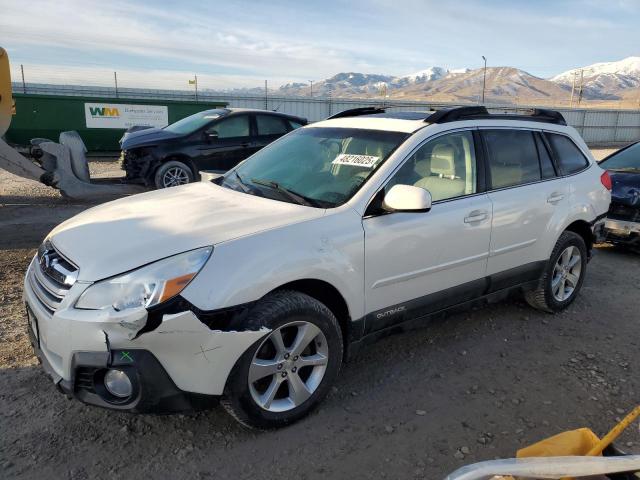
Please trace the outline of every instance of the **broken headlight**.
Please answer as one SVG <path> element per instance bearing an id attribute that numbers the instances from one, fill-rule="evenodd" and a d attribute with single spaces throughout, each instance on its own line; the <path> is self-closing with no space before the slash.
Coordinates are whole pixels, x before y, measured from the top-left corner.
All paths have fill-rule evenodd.
<path id="1" fill-rule="evenodd" d="M 89 287 L 80 297 L 76 304 L 76 308 L 96 310 L 112 308 L 118 311 L 142 307 L 148 308 L 166 301 L 176 296 L 184 289 L 203 267 L 212 252 L 212 247 L 206 247 L 187 252 L 163 259 L 122 275 L 98 282 Z"/>

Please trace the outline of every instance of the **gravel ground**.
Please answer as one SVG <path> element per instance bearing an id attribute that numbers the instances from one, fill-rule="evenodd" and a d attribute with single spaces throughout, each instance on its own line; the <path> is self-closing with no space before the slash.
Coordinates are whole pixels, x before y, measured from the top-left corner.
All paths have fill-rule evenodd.
<path id="1" fill-rule="evenodd" d="M 91 205 L 66 201 L 50 189 L 0 171 L 0 420 L 0 478 L 200 478 L 223 479 L 276 478 L 322 479 L 331 478 L 441 478 L 460 466 L 482 460 L 513 456 L 516 449 L 566 429 L 589 426 L 601 435 L 638 402 L 640 396 L 638 318 L 640 307 L 640 256 L 606 246 L 598 247 L 579 298 L 566 312 L 553 316 L 532 310 L 519 298 L 452 316 L 416 331 L 388 337 L 366 348 L 354 361 L 345 366 L 335 388 L 318 411 L 296 425 L 277 431 L 263 433 L 243 429 L 220 408 L 198 414 L 163 416 L 125 414 L 86 406 L 59 395 L 38 365 L 28 343 L 21 294 L 23 272 L 43 236 L 56 224 Z M 627 451 L 640 453 L 640 435 L 636 424 L 617 443 Z M 112 163 L 92 163 L 91 170 L 108 176 L 120 174 Z M 595 152 L 600 159 L 606 151 Z"/>

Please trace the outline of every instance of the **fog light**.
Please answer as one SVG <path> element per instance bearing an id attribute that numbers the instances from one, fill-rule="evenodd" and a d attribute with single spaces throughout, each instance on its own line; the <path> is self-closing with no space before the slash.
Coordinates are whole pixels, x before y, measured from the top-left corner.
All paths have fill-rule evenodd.
<path id="1" fill-rule="evenodd" d="M 104 385 L 108 392 L 113 395 L 120 398 L 125 398 L 131 396 L 133 389 L 131 381 L 126 373 L 120 370 L 114 369 L 109 369 L 104 376 Z"/>

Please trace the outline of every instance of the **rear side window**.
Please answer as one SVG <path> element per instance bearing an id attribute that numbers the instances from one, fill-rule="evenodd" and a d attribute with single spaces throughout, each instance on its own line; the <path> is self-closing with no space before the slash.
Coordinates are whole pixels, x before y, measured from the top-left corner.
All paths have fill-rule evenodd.
<path id="1" fill-rule="evenodd" d="M 554 152 L 562 173 L 566 175 L 580 171 L 588 166 L 588 161 L 584 155 L 571 139 L 563 135 L 555 134 L 546 132 L 545 134 L 548 139 Z"/>
<path id="2" fill-rule="evenodd" d="M 257 115 L 256 118 L 258 131 L 258 135 L 281 135 L 287 133 L 288 129 L 284 119 L 275 116 L 269 115 Z"/>
<path id="3" fill-rule="evenodd" d="M 499 130 L 486 130 L 482 131 L 488 153 L 492 189 L 508 187 L 537 181 L 541 180 L 541 172 L 537 149 L 532 131 L 501 129 Z"/>
<path id="4" fill-rule="evenodd" d="M 291 129 L 295 129 L 300 128 L 305 125 L 298 122 L 291 120 L 289 120 L 289 123 L 291 127 Z"/>

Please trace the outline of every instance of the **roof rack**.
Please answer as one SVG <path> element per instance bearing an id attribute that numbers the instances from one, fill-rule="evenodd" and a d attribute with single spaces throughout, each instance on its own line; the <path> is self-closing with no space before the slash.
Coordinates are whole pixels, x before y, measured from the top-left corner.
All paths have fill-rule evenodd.
<path id="1" fill-rule="evenodd" d="M 432 123 L 445 123 L 464 120 L 493 119 L 515 120 L 540 122 L 557 124 L 567 126 L 566 121 L 561 113 L 557 111 L 545 109 L 533 109 L 531 115 L 517 114 L 490 114 L 485 106 L 470 106 L 448 109 L 442 109 L 437 111 L 425 119 L 425 122 Z"/>
<path id="2" fill-rule="evenodd" d="M 335 114 L 331 116 L 327 117 L 327 120 L 332 119 L 348 117 L 352 117 L 359 116 L 385 113 L 385 108 L 377 107 L 363 107 L 359 108 L 355 108 L 342 111 Z"/>

